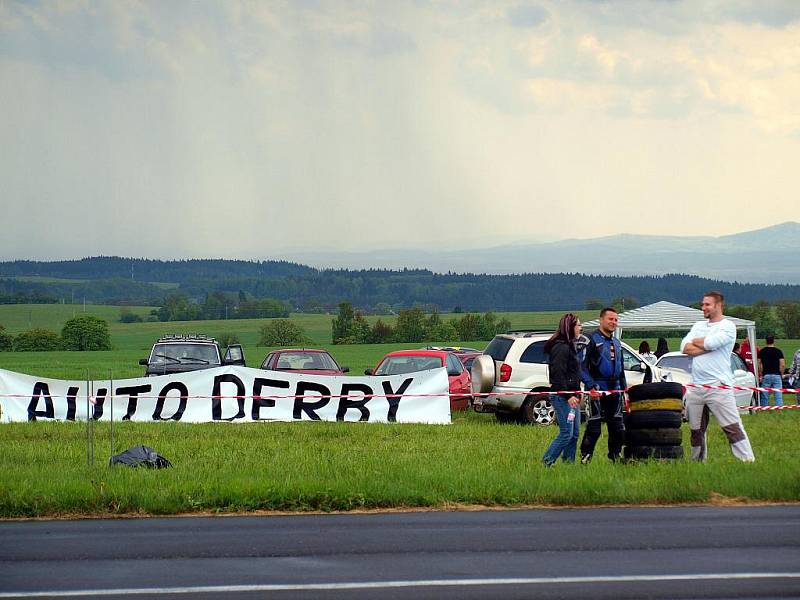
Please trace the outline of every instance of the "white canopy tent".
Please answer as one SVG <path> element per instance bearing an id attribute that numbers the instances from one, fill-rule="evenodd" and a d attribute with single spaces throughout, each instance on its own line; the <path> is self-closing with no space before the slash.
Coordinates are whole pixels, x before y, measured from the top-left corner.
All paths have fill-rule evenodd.
<path id="1" fill-rule="evenodd" d="M 663 329 L 674 330 L 689 330 L 696 322 L 704 319 L 703 311 L 666 301 L 660 301 L 645 306 L 620 313 L 615 337 L 621 338 L 624 330 L 628 329 L 651 330 Z M 725 317 L 735 324 L 737 329 L 745 329 L 753 354 L 753 364 L 755 375 L 758 382 L 758 362 L 755 358 L 756 339 L 755 330 L 755 322 L 734 317 Z M 596 328 L 599 324 L 598 319 L 584 323 L 585 328 Z"/>

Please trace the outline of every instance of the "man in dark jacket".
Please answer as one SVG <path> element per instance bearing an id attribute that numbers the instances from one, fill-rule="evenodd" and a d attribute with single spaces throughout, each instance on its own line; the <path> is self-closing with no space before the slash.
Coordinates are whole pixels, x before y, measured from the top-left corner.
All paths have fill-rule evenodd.
<path id="1" fill-rule="evenodd" d="M 589 336 L 589 341 L 586 347 L 582 371 L 582 378 L 585 389 L 590 392 L 590 412 L 580 450 L 582 463 L 587 464 L 591 459 L 601 432 L 601 418 L 606 422 L 608 430 L 608 456 L 613 462 L 619 458 L 624 441 L 625 433 L 623 417 L 624 397 L 623 393 L 601 394 L 608 390 L 623 390 L 627 387 L 620 341 L 613 334 L 617 327 L 618 315 L 615 309 L 606 306 L 600 313 L 599 328 Z"/>

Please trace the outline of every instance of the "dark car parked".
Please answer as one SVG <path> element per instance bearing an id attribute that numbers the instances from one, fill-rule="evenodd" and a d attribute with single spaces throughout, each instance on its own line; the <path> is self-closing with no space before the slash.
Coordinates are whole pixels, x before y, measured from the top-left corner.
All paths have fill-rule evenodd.
<path id="1" fill-rule="evenodd" d="M 158 338 L 151 350 L 149 357 L 139 360 L 139 364 L 146 367 L 145 376 L 152 376 L 193 371 L 228 365 L 246 366 L 244 353 L 241 344 L 232 344 L 228 346 L 223 357 L 217 339 L 201 334 L 170 334 Z"/>

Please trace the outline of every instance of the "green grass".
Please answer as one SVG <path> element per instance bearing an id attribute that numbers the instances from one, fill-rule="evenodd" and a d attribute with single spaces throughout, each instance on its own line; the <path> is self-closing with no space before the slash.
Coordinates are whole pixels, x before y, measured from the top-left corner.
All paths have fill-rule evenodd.
<path id="1" fill-rule="evenodd" d="M 95 423 L 95 466 L 86 466 L 86 423 L 8 423 L 0 427 L 0 516 L 49 516 L 67 514 L 170 514 L 202 511 L 243 512 L 255 510 L 344 510 L 395 507 L 447 507 L 463 504 L 510 505 L 576 505 L 707 502 L 716 495 L 760 501 L 800 501 L 800 463 L 794 459 L 795 433 L 800 423 L 800 411 L 791 410 L 744 416 L 757 458 L 755 465 L 743 465 L 731 457 L 724 435 L 712 423 L 708 464 L 684 462 L 613 465 L 599 459 L 588 467 L 560 464 L 547 471 L 539 459 L 557 431 L 553 428 L 498 425 L 490 415 L 455 413 L 453 426 L 340 423 L 253 423 L 247 424 L 115 423 L 116 452 L 138 444 L 151 445 L 174 462 L 175 469 L 153 471 L 106 467 L 110 449 L 109 423 Z M 261 320 L 230 320 L 195 322 L 121 324 L 118 307 L 87 306 L 87 312 L 109 320 L 115 350 L 103 352 L 0 353 L 0 368 L 60 379 L 140 377 L 144 369 L 137 364 L 159 335 L 171 332 L 235 333 L 244 344 L 250 366 L 257 366 L 271 348 L 256 347 Z M 423 344 L 330 345 L 331 315 L 293 315 L 316 345 L 327 348 L 356 375 L 375 365 L 387 351 Z M 83 306 L 65 305 L 0 306 L 0 321 L 12 334 L 28 329 L 28 323 L 56 331 Z M 515 328 L 551 328 L 562 313 L 504 313 Z M 799 340 L 778 340 L 789 361 Z M 636 348 L 640 340 L 633 331 L 625 340 Z M 461 343 L 483 349 L 486 340 Z M 150 307 L 135 307 L 133 311 L 147 315 Z M 580 311 L 583 319 L 594 317 L 594 311 Z M 676 349 L 679 341 L 671 338 L 669 347 Z"/>
<path id="2" fill-rule="evenodd" d="M 742 464 L 731 456 L 726 439 L 712 421 L 709 438 L 710 460 L 704 464 L 681 461 L 615 465 L 599 458 L 589 466 L 558 464 L 550 470 L 543 467 L 539 459 L 556 433 L 556 429 L 498 424 L 485 415 L 455 414 L 453 426 L 340 423 L 259 423 L 247 424 L 115 423 L 116 451 L 138 444 L 149 444 L 172 461 L 175 468 L 155 471 L 106 466 L 110 452 L 109 423 L 95 423 L 95 466 L 86 465 L 86 423 L 28 423 L 4 425 L 0 430 L 0 516 L 23 517 L 83 514 L 172 514 L 203 511 L 244 512 L 256 510 L 323 511 L 381 508 L 450 507 L 469 503 L 491 506 L 706 503 L 720 496 L 755 501 L 800 501 L 800 463 L 794 457 L 795 433 L 800 423 L 800 414 L 788 411 L 743 417 L 757 457 L 756 464 Z M 684 427 L 684 446 L 688 448 L 688 430 Z"/>

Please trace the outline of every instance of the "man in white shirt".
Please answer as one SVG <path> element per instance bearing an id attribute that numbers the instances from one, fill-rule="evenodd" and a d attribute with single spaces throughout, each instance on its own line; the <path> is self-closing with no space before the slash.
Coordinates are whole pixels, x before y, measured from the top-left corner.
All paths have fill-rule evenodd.
<path id="1" fill-rule="evenodd" d="M 681 343 L 680 350 L 692 358 L 692 380 L 695 384 L 724 385 L 734 385 L 730 364 L 730 357 L 736 338 L 736 329 L 734 324 L 723 316 L 724 298 L 720 292 L 711 291 L 704 295 L 701 308 L 706 319 L 695 324 Z M 685 395 L 687 415 L 691 430 L 691 452 L 693 460 L 706 460 L 706 433 L 710 412 L 714 415 L 728 439 L 735 457 L 746 462 L 753 462 L 755 458 L 739 414 L 732 389 L 714 389 L 688 388 Z"/>

